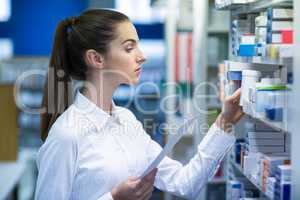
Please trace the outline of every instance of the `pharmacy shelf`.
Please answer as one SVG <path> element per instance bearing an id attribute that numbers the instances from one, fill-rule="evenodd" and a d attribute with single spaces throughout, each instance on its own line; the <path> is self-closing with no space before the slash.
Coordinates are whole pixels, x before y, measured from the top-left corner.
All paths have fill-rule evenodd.
<path id="1" fill-rule="evenodd" d="M 285 58 L 281 58 L 278 60 L 266 60 L 265 58 L 259 57 L 253 57 L 248 61 L 253 64 L 268 65 L 279 66 L 283 66 L 292 65 L 293 61 L 293 58 L 291 57 Z"/>
<path id="2" fill-rule="evenodd" d="M 208 34 L 227 34 L 229 33 L 229 29 L 227 27 L 213 26 L 209 26 L 207 32 L 208 30 Z"/>
<path id="3" fill-rule="evenodd" d="M 299 74 L 300 70 L 299 69 L 300 57 L 294 53 L 293 58 L 282 58 L 278 60 L 267 60 L 260 57 L 247 58 L 237 57 L 229 55 L 230 60 L 225 61 L 226 71 L 240 71 L 246 69 L 257 70 L 262 72 L 264 77 L 268 76 L 269 72 L 273 72 L 280 76 L 284 81 L 286 77 L 284 73 L 288 73 L 292 72 L 294 74 L 290 92 L 291 97 L 288 97 L 287 108 L 288 112 L 288 122 L 285 118 L 283 122 L 275 122 L 261 117 L 255 113 L 245 115 L 251 120 L 261 122 L 275 130 L 290 134 L 292 136 L 291 145 L 291 162 L 294 169 L 298 169 L 300 165 L 300 161 L 297 157 L 297 152 L 299 152 L 299 146 L 297 142 L 299 138 L 299 115 L 300 110 L 297 106 L 297 100 L 300 99 L 300 91 Z M 269 8 L 294 8 L 294 15 L 293 20 L 295 24 L 299 24 L 300 20 L 300 0 L 256 0 L 255 2 L 244 4 L 234 4 L 234 2 L 238 2 L 238 0 L 222 0 L 230 3 L 220 5 L 216 5 L 216 8 L 220 10 L 230 10 L 231 20 L 238 18 L 244 18 L 248 14 L 262 12 Z M 267 194 L 262 191 L 262 187 L 258 184 L 259 182 L 252 177 L 244 173 L 243 169 L 240 165 L 235 163 L 231 160 L 226 164 L 228 164 L 235 169 L 233 173 L 237 173 L 242 175 L 252 183 L 263 194 L 268 198 Z M 292 183 L 292 194 L 291 199 L 300 199 L 300 190 L 296 189 L 300 187 L 300 173 L 298 170 L 294 170 Z M 299 52 L 300 37 L 299 35 L 300 29 L 298 26 L 294 28 L 295 36 L 298 36 L 298 40 L 294 38 L 294 43 L 293 45 L 294 51 Z M 231 47 L 230 41 L 229 39 L 229 46 Z M 230 63 L 226 66 L 226 62 Z M 242 129 L 237 131 L 243 131 L 243 127 Z"/>
<path id="4" fill-rule="evenodd" d="M 248 174 L 245 174 L 243 169 L 242 169 L 241 165 L 238 164 L 233 161 L 230 161 L 230 164 L 236 168 L 234 169 L 236 169 L 251 182 L 259 191 L 267 197 L 269 198 L 269 196 L 263 191 L 261 186 L 259 184 L 257 180 L 252 176 Z"/>
<path id="5" fill-rule="evenodd" d="M 251 60 L 246 61 L 246 60 L 241 61 L 233 60 L 227 60 L 226 62 L 225 60 L 226 70 L 229 71 L 240 71 L 248 69 L 261 71 L 268 72 L 273 72 L 277 70 L 282 69 L 282 67 L 289 66 L 288 64 L 282 65 L 278 63 L 277 64 L 269 62 L 259 62 Z"/>
<path id="6" fill-rule="evenodd" d="M 266 118 L 260 114 L 254 111 L 250 113 L 245 112 L 247 113 L 244 113 L 253 119 L 261 122 L 265 124 L 271 128 L 277 131 L 284 132 L 288 132 L 288 130 L 286 124 L 287 123 L 282 122 L 278 122 L 270 120 Z M 252 107 L 250 106 L 245 106 L 248 107 Z"/>
<path id="7" fill-rule="evenodd" d="M 257 118 L 258 114 L 249 114 L 245 113 L 252 118 L 265 124 L 273 129 L 277 131 L 284 132 L 288 132 L 288 130 L 284 123 L 282 122 L 275 122 L 265 118 L 262 117 L 258 117 Z"/>
<path id="8" fill-rule="evenodd" d="M 258 0 L 254 2 L 246 4 L 233 4 L 234 2 L 234 0 L 230 1 L 229 2 L 229 3 L 222 5 L 216 5 L 217 9 L 224 10 L 231 10 L 233 15 L 235 15 L 251 13 L 259 12 L 266 9 L 270 7 L 292 7 L 293 5 L 293 1 L 291 0 Z"/>
<path id="9" fill-rule="evenodd" d="M 244 6 L 244 4 L 234 2 L 236 1 L 234 0 L 226 0 L 225 2 L 225 0 L 221 3 L 219 3 L 215 5 L 216 9 L 221 10 L 232 10 L 240 8 L 243 4 Z"/>
<path id="10" fill-rule="evenodd" d="M 227 70 L 235 71 L 239 71 L 245 69 L 253 69 L 267 71 L 271 70 L 273 71 L 279 69 L 284 66 L 291 66 L 293 62 L 293 58 L 283 58 L 279 60 L 266 60 L 262 58 L 256 57 L 254 57 L 246 59 L 241 59 L 237 57 L 231 60 L 227 60 L 228 63 L 231 67 Z"/>

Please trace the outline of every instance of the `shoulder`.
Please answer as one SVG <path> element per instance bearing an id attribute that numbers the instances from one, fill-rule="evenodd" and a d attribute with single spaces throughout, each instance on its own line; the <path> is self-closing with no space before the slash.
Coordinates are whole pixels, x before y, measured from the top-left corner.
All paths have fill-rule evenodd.
<path id="1" fill-rule="evenodd" d="M 127 120 L 133 121 L 137 121 L 137 119 L 133 112 L 127 108 L 119 106 L 116 106 L 116 109 L 118 113 L 117 113 L 122 119 Z"/>
<path id="2" fill-rule="evenodd" d="M 48 136 L 45 142 L 46 143 L 51 143 L 55 142 L 56 144 L 60 144 L 68 146 L 73 146 L 74 148 L 77 144 L 79 135 L 79 131 L 80 129 L 78 127 L 80 123 L 81 119 L 80 120 L 81 117 L 79 113 L 71 106 L 69 108 L 58 117 L 50 129 L 49 132 Z"/>

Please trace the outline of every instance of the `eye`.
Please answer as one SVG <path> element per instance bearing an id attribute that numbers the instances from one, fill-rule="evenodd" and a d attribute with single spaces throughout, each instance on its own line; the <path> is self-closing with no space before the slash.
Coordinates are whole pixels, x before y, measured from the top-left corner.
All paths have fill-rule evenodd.
<path id="1" fill-rule="evenodd" d="M 130 53 L 133 49 L 131 46 L 130 48 L 126 48 L 126 52 Z"/>
<path id="2" fill-rule="evenodd" d="M 135 48 L 132 47 L 128 47 L 124 50 L 127 50 L 125 51 L 129 53 Z"/>

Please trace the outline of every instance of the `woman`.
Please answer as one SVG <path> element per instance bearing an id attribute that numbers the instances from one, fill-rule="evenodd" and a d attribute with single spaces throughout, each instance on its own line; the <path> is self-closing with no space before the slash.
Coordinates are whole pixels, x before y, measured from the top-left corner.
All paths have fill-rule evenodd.
<path id="1" fill-rule="evenodd" d="M 150 198 L 153 190 L 153 186 L 176 195 L 192 199 L 196 197 L 202 187 L 213 174 L 225 153 L 233 144 L 235 140 L 234 136 L 229 133 L 229 125 L 237 122 L 243 114 L 237 103 L 241 92 L 237 92 L 225 101 L 226 112 L 222 112 L 199 146 L 197 154 L 184 166 L 178 162 L 167 157 L 156 168 L 143 178 L 138 178 L 155 157 L 160 153 L 161 147 L 149 137 L 143 129 L 141 124 L 129 110 L 115 105 L 112 100 L 113 93 L 120 84 L 134 84 L 138 82 L 142 64 L 146 59 L 140 50 L 138 44 L 139 39 L 135 28 L 128 18 L 119 12 L 101 9 L 87 10 L 78 17 L 69 18 L 59 23 L 56 32 L 49 68 L 43 103 L 46 112 L 42 116 L 42 137 L 45 141 L 38 153 L 37 163 L 39 171 L 35 199 L 50 199 L 61 200 L 65 199 L 98 200 L 146 200 Z M 71 101 L 71 90 L 70 83 L 71 79 L 84 80 L 83 89 L 77 92 L 75 99 Z"/>

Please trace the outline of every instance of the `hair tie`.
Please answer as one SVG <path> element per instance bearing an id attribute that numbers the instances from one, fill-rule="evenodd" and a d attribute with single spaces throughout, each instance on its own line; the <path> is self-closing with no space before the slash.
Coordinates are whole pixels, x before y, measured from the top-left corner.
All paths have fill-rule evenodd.
<path id="1" fill-rule="evenodd" d="M 66 19 L 67 25 L 68 26 L 70 27 L 71 26 L 75 25 L 77 20 L 77 17 L 70 17 Z"/>

